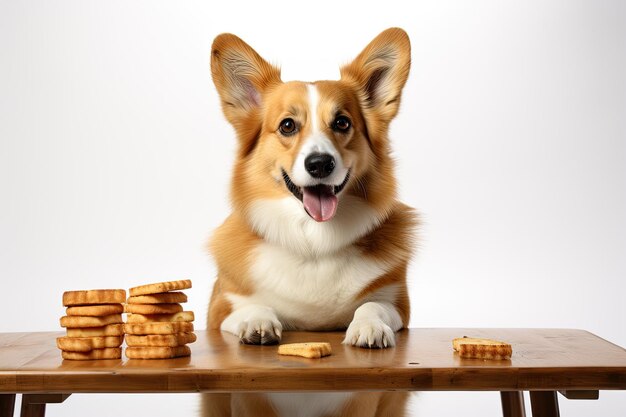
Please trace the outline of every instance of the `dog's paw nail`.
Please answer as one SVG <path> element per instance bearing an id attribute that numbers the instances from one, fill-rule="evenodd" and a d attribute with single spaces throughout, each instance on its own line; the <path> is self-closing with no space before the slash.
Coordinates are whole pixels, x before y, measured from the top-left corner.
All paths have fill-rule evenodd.
<path id="1" fill-rule="evenodd" d="M 365 320 L 361 320 L 353 321 L 349 326 L 343 343 L 366 348 L 384 348 L 393 347 L 395 344 L 395 339 L 393 330 L 381 320 Z"/>
<path id="2" fill-rule="evenodd" d="M 265 319 L 253 319 L 239 324 L 239 330 L 238 332 L 241 343 L 248 344 L 265 345 L 277 343 L 281 338 L 282 325 L 275 320 Z"/>

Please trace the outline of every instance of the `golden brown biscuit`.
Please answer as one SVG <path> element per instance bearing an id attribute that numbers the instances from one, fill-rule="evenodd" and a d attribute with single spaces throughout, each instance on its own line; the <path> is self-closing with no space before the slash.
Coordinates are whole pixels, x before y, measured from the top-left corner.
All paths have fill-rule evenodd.
<path id="1" fill-rule="evenodd" d="M 154 322 L 150 323 L 144 323 L 136 324 L 128 323 L 124 325 L 124 330 L 127 335 L 164 335 L 182 333 L 188 333 L 193 332 L 194 328 L 193 323 L 187 322 Z"/>
<path id="2" fill-rule="evenodd" d="M 194 321 L 195 317 L 193 311 L 184 311 L 179 313 L 169 314 L 129 314 L 127 317 L 127 323 L 131 323 L 135 324 L 137 323 L 160 322 L 190 322 Z"/>
<path id="3" fill-rule="evenodd" d="M 319 358 L 330 355 L 332 353 L 330 344 L 325 342 L 309 342 L 307 343 L 301 343 L 283 344 L 278 347 L 278 354 L 283 355 L 301 356 L 307 358 Z"/>
<path id="4" fill-rule="evenodd" d="M 100 305 L 92 305 L 78 306 L 68 307 L 66 310 L 66 315 L 71 316 L 104 316 L 114 314 L 120 314 L 124 312 L 124 308 L 122 304 L 102 304 Z"/>
<path id="5" fill-rule="evenodd" d="M 187 302 L 187 296 L 182 292 L 166 292 L 164 293 L 150 294 L 146 295 L 134 296 L 129 297 L 127 301 L 128 304 L 152 304 L 175 303 L 183 303 Z"/>
<path id="6" fill-rule="evenodd" d="M 169 303 L 167 304 L 126 304 L 124 308 L 126 313 L 141 314 L 147 315 L 150 314 L 172 314 L 184 311 L 183 308 L 180 304 L 174 303 Z"/>
<path id="7" fill-rule="evenodd" d="M 129 359 L 166 359 L 191 355 L 191 350 L 188 346 L 169 347 L 128 347 L 125 349 L 126 355 Z"/>
<path id="8" fill-rule="evenodd" d="M 72 360 L 93 360 L 116 359 L 121 359 L 121 348 L 117 347 L 118 348 L 113 348 L 95 349 L 88 352 L 77 352 L 61 351 L 63 359 Z"/>
<path id="9" fill-rule="evenodd" d="M 96 327 L 100 327 L 105 326 L 111 324 L 123 323 L 121 314 L 114 314 L 100 317 L 86 316 L 65 316 L 61 317 L 60 322 L 61 327 L 75 328 Z"/>
<path id="10" fill-rule="evenodd" d="M 167 347 L 172 347 L 184 345 L 195 342 L 197 339 L 195 333 L 179 333 L 168 335 L 152 334 L 144 336 L 132 335 L 126 335 L 126 344 L 131 347 L 156 347 L 160 346 Z"/>
<path id="11" fill-rule="evenodd" d="M 136 296 L 148 294 L 153 294 L 162 293 L 170 291 L 187 289 L 192 287 L 191 280 L 180 280 L 176 281 L 171 281 L 148 284 L 131 288 L 129 292 L 131 296 Z"/>
<path id="12" fill-rule="evenodd" d="M 124 336 L 103 336 L 99 337 L 60 337 L 56 339 L 58 348 L 64 351 L 81 352 L 87 352 L 96 349 L 111 348 L 120 347 L 124 340 Z"/>
<path id="13" fill-rule="evenodd" d="M 105 326 L 99 327 L 77 328 L 67 328 L 67 337 L 90 337 L 113 336 L 119 336 L 124 334 L 123 324 L 112 324 Z"/>
<path id="14" fill-rule="evenodd" d="M 455 338 L 453 341 L 453 349 L 457 351 L 461 357 L 466 358 L 488 359 L 501 360 L 510 359 L 512 355 L 512 346 L 508 343 L 490 339 L 462 337 L 464 338 Z"/>
<path id="15" fill-rule="evenodd" d="M 99 289 L 95 290 L 66 291 L 63 295 L 63 305 L 66 306 L 92 305 L 99 304 L 111 304 L 124 303 L 126 298 L 126 291 L 122 289 Z"/>

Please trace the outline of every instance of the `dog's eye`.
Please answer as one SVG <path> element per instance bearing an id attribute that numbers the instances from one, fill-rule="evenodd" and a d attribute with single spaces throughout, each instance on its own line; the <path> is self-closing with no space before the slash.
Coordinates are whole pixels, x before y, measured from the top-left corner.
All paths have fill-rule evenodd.
<path id="1" fill-rule="evenodd" d="M 279 128 L 280 133 L 284 135 L 285 136 L 289 136 L 295 134 L 297 130 L 297 127 L 295 121 L 291 118 L 286 118 L 281 121 Z"/>
<path id="2" fill-rule="evenodd" d="M 349 130 L 351 126 L 351 122 L 349 118 L 341 115 L 336 117 L 332 124 L 332 129 L 338 132 L 344 133 L 348 131 Z"/>

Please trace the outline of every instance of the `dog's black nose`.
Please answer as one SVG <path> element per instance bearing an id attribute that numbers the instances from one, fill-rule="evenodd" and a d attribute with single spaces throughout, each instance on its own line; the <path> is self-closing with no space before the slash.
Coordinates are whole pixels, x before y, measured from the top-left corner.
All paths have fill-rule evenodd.
<path id="1" fill-rule="evenodd" d="M 316 178 L 324 178 L 330 175 L 335 167 L 335 161 L 332 155 L 328 154 L 317 153 L 313 153 L 306 158 L 304 162 L 306 171 L 312 176 Z"/>

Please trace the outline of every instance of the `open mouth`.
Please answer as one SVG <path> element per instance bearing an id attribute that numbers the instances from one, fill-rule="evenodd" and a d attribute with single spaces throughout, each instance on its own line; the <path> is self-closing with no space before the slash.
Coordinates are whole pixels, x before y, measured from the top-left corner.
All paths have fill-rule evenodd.
<path id="1" fill-rule="evenodd" d="M 350 177 L 350 171 L 349 169 L 344 180 L 340 185 L 334 185 L 320 184 L 312 186 L 301 187 L 292 182 L 292 181 L 284 169 L 281 169 L 283 178 L 287 189 L 297 198 L 302 201 L 306 212 L 310 217 L 319 222 L 327 221 L 333 218 L 336 212 L 338 201 L 337 196 L 343 189 L 347 183 Z"/>

